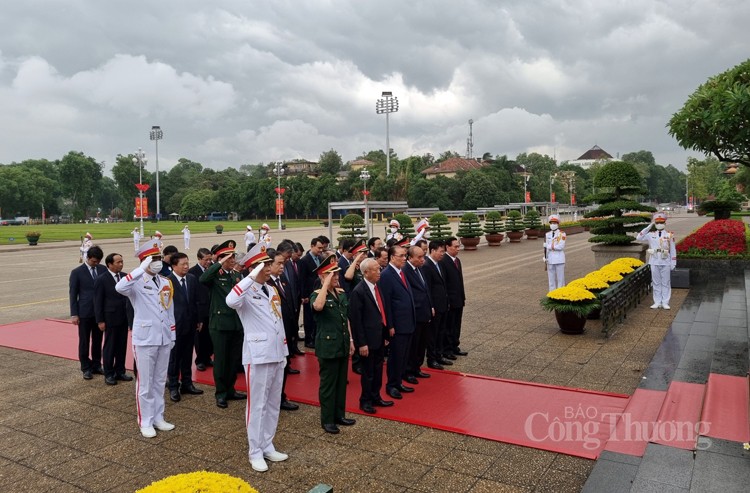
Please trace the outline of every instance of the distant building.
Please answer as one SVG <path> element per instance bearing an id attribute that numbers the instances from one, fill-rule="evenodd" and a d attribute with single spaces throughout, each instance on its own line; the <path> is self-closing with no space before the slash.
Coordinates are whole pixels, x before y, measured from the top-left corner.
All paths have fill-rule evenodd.
<path id="1" fill-rule="evenodd" d="M 474 158 L 470 159 L 458 157 L 452 157 L 432 167 L 426 169 L 421 172 L 428 179 L 433 179 L 438 176 L 444 176 L 448 178 L 454 178 L 459 171 L 468 171 L 482 168 L 490 164 L 479 158 Z"/>
<path id="2" fill-rule="evenodd" d="M 366 159 L 357 159 L 348 163 L 350 171 L 359 171 L 364 168 L 369 168 L 375 166 L 376 163 Z"/>
<path id="3" fill-rule="evenodd" d="M 606 162 L 612 160 L 614 157 L 602 149 L 597 145 L 595 145 L 576 160 L 569 161 L 568 164 L 578 165 L 584 168 L 588 168 L 593 164 L 597 162 Z"/>
<path id="4" fill-rule="evenodd" d="M 283 166 L 284 170 L 284 176 L 307 176 L 311 178 L 318 178 L 319 174 L 318 169 L 318 163 L 309 161 L 302 159 L 295 159 L 295 160 L 284 162 Z M 276 176 L 273 168 L 268 169 L 268 176 L 276 177 Z"/>

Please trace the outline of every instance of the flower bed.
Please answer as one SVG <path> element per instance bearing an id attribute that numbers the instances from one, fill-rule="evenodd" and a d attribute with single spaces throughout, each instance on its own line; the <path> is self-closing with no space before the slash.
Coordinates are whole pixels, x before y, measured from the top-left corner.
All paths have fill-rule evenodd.
<path id="1" fill-rule="evenodd" d="M 247 482 L 238 478 L 226 474 L 204 471 L 174 475 L 152 483 L 148 486 L 137 491 L 136 493 L 193 493 L 197 492 L 206 493 L 224 493 L 228 492 L 245 493 L 258 493 L 258 491 L 250 486 Z"/>
<path id="2" fill-rule="evenodd" d="M 747 255 L 747 228 L 743 221 L 728 219 L 711 221 L 692 233 L 677 244 L 676 248 L 679 258 L 715 258 L 739 256 Z"/>

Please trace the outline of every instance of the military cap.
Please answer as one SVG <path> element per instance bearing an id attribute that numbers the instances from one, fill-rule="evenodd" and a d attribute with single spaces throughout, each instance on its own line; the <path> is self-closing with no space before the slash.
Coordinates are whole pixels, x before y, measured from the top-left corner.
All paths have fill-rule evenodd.
<path id="1" fill-rule="evenodd" d="M 423 230 L 429 228 L 429 224 L 427 220 L 428 219 L 422 219 L 417 223 L 416 228 L 416 232 L 418 233 Z"/>
<path id="2" fill-rule="evenodd" d="M 360 239 L 355 243 L 354 247 L 350 250 L 353 255 L 355 255 L 367 249 L 366 244 L 364 239 Z"/>
<path id="3" fill-rule="evenodd" d="M 265 243 L 258 243 L 245 254 L 238 262 L 245 268 L 249 268 L 259 263 L 269 261 L 272 259 L 267 255 L 267 249 Z"/>
<path id="4" fill-rule="evenodd" d="M 320 265 L 316 270 L 316 274 L 320 275 L 324 275 L 332 272 L 336 272 L 341 270 L 338 265 L 337 258 L 335 254 L 331 254 L 322 261 Z"/>
<path id="5" fill-rule="evenodd" d="M 661 212 L 657 212 L 653 217 L 653 221 L 656 223 L 665 223 L 667 219 L 667 215 Z"/>
<path id="6" fill-rule="evenodd" d="M 228 240 L 219 245 L 215 245 L 211 250 L 213 255 L 218 258 L 219 257 L 226 254 L 233 253 L 237 243 L 233 240 Z"/>
<path id="7" fill-rule="evenodd" d="M 548 217 L 548 222 L 551 223 L 558 223 L 559 225 L 560 219 L 559 215 L 555 214 L 553 214 Z"/>
<path id="8" fill-rule="evenodd" d="M 136 257 L 141 261 L 148 257 L 157 256 L 161 256 L 162 242 L 157 239 L 150 239 L 142 244 L 136 253 Z"/>

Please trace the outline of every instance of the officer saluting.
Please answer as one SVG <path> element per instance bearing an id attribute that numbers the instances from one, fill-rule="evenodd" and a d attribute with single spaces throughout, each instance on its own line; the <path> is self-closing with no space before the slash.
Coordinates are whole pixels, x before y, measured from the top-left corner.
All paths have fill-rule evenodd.
<path id="1" fill-rule="evenodd" d="M 563 231 L 559 230 L 559 224 L 560 220 L 557 214 L 549 215 L 548 221 L 551 230 L 545 234 L 545 253 L 544 260 L 547 264 L 549 291 L 565 286 L 564 272 L 565 262 L 565 256 L 564 251 L 566 240 L 566 235 Z"/>
<path id="2" fill-rule="evenodd" d="M 663 213 L 656 213 L 653 217 L 652 222 L 637 235 L 636 241 L 643 242 L 648 242 L 649 263 L 651 270 L 654 305 L 650 307 L 654 309 L 662 308 L 670 310 L 669 302 L 671 297 L 671 272 L 676 266 L 676 251 L 674 233 L 665 230 L 667 216 Z M 655 224 L 656 231 L 650 231 Z"/>
<path id="3" fill-rule="evenodd" d="M 174 430 L 174 425 L 164 420 L 164 391 L 170 352 L 175 340 L 175 324 L 173 308 L 173 288 L 169 279 L 157 275 L 162 268 L 161 242 L 157 240 L 148 240 L 140 247 L 137 256 L 141 262 L 140 266 L 119 281 L 115 287 L 116 291 L 128 297 L 134 309 L 134 318 L 132 326 L 132 342 L 134 349 L 134 356 L 138 369 L 136 391 L 138 422 L 142 435 L 148 439 L 157 435 L 155 430 L 166 431 Z"/>

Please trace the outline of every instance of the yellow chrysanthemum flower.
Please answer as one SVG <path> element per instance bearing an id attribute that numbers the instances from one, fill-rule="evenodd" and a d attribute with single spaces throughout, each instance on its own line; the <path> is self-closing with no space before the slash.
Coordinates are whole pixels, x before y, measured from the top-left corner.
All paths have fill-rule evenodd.
<path id="1" fill-rule="evenodd" d="M 592 290 L 603 290 L 608 288 L 609 284 L 600 276 L 592 276 L 588 275 L 581 279 L 583 289 Z"/>
<path id="2" fill-rule="evenodd" d="M 620 282 L 623 278 L 620 273 L 603 268 L 596 272 L 598 272 L 607 283 Z"/>
<path id="3" fill-rule="evenodd" d="M 577 287 L 567 286 L 550 291 L 547 295 L 547 297 L 554 300 L 561 301 L 579 302 L 583 301 L 596 300 L 597 298 L 594 294 L 587 290 Z"/>
<path id="4" fill-rule="evenodd" d="M 241 479 L 226 474 L 203 471 L 174 475 L 161 480 L 157 481 L 146 487 L 136 491 L 136 493 L 193 493 L 197 492 L 206 493 L 223 493 L 227 492 L 246 493 L 259 493 L 256 489 L 252 488 L 248 483 Z"/>

